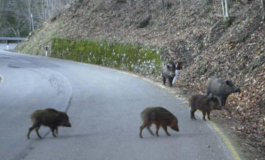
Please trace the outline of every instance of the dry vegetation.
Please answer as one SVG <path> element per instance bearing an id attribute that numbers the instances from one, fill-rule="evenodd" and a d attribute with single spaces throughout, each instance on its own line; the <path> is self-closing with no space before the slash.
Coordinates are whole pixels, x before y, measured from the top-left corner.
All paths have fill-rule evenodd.
<path id="1" fill-rule="evenodd" d="M 265 72 L 265 28 L 260 7 L 260 1 L 232 0 L 230 9 L 231 21 L 224 23 L 222 18 L 221 5 L 220 1 L 206 0 L 200 0 L 196 1 L 188 0 L 164 0 L 163 4 L 161 0 L 77 0 L 66 11 L 57 15 L 53 21 L 48 23 L 43 26 L 47 31 L 51 23 L 60 23 L 60 28 L 57 36 L 61 38 L 80 39 L 96 39 L 113 40 L 121 42 L 135 42 L 150 45 L 164 46 L 166 49 L 164 53 L 165 60 L 183 61 L 185 65 L 183 70 L 181 70 L 179 80 L 177 85 L 188 93 L 205 93 L 204 87 L 207 78 L 211 76 L 222 77 L 232 79 L 236 85 L 241 87 L 242 93 L 233 95 L 229 97 L 227 106 L 228 111 L 219 112 L 216 116 L 222 117 L 234 122 L 232 128 L 240 135 L 249 140 L 249 143 L 261 152 L 265 153 Z"/>

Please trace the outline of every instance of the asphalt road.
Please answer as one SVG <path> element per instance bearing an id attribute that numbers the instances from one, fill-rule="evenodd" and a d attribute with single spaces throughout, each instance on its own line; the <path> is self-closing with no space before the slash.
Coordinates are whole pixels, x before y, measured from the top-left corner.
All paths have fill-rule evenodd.
<path id="1" fill-rule="evenodd" d="M 208 122 L 204 122 L 197 114 L 197 121 L 190 120 L 190 111 L 186 104 L 161 88 L 140 78 L 117 71 L 96 66 L 68 61 L 36 56 L 8 52 L 0 50 L 0 74 L 3 78 L 0 86 L 0 160 L 49 160 L 47 159 L 65 160 L 163 160 L 230 160 L 234 159 L 231 152 L 218 134 Z M 150 106 L 163 106 L 169 110 L 178 117 L 180 132 L 176 132 L 169 129 L 171 136 L 167 136 L 161 128 L 159 132 L 160 137 L 154 137 L 149 134 L 146 129 L 143 132 L 143 139 L 139 138 L 139 127 L 141 124 L 140 114 L 142 110 Z M 32 112 L 38 109 L 42 109 L 50 107 L 63 111 L 67 111 L 72 124 L 72 128 L 59 128 L 59 136 L 54 138 L 47 127 L 41 127 L 40 133 L 44 138 L 40 140 L 33 130 L 30 141 L 26 137 L 27 132 L 31 124 L 29 116 Z M 156 131 L 153 125 L 151 130 Z M 5 48 L 1 44 L 0 48 Z"/>

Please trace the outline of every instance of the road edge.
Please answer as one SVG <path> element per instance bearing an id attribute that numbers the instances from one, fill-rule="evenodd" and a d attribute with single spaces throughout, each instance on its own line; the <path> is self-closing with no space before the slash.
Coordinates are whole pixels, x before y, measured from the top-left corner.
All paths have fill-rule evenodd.
<path id="1" fill-rule="evenodd" d="M 224 133 L 220 127 L 218 127 L 218 124 L 217 124 L 212 121 L 207 121 L 213 128 L 223 141 L 224 143 L 228 148 L 232 155 L 234 160 L 242 160 L 242 159 L 239 152 L 238 151 L 234 146 L 233 143 L 234 142 L 230 140 L 232 139 Z M 130 75 L 137 77 L 144 80 L 165 90 L 171 94 L 174 94 L 174 92 L 169 90 L 171 90 L 171 89 L 164 86 L 165 85 L 159 84 L 157 83 L 159 82 L 155 82 L 147 78 L 142 77 L 131 73 L 124 73 Z M 175 97 L 176 98 L 185 102 L 186 103 L 188 103 L 186 99 L 180 95 L 176 94 Z M 201 114 L 200 112 L 197 113 Z"/>
<path id="2" fill-rule="evenodd" d="M 185 97 L 177 93 L 177 91 L 173 91 L 173 89 L 171 88 L 169 88 L 157 82 L 154 82 L 153 80 L 134 73 L 129 72 L 117 69 L 93 64 L 79 62 L 73 61 L 71 62 L 75 62 L 84 65 L 89 65 L 100 68 L 111 70 L 117 72 L 118 72 L 138 78 L 150 83 L 153 85 L 158 87 L 164 90 L 168 93 L 170 94 L 174 94 L 174 97 L 178 99 L 183 101 L 183 102 L 187 103 L 187 97 Z M 238 151 L 234 146 L 231 140 L 230 140 L 231 138 L 225 134 L 223 133 L 221 128 L 217 126 L 217 124 L 211 121 L 207 121 L 210 123 L 207 123 L 213 127 L 213 128 L 223 141 L 226 146 L 228 146 L 228 148 L 234 159 L 235 160 L 243 160 L 240 155 L 241 155 Z M 72 60 L 64 60 L 66 61 L 70 61 Z M 200 112 L 197 113 L 201 114 Z M 48 57 L 51 58 L 53 57 Z M 57 58 L 52 58 L 55 59 Z M 176 89 L 178 88 L 173 88 Z"/>
<path id="3" fill-rule="evenodd" d="M 0 84 L 4 82 L 4 79 L 2 75 L 0 73 Z"/>
<path id="4" fill-rule="evenodd" d="M 208 121 L 210 124 L 214 129 L 220 136 L 223 140 L 226 145 L 229 149 L 232 154 L 234 159 L 237 160 L 242 160 L 237 150 L 232 143 L 229 137 L 224 134 L 221 128 L 217 126 L 217 124 L 211 121 Z"/>
<path id="5" fill-rule="evenodd" d="M 231 153 L 234 160 L 243 160 L 240 155 L 241 155 L 238 151 L 234 146 L 232 140 L 231 142 L 231 138 L 224 133 L 220 127 L 218 127 L 218 124 L 217 124 L 212 121 L 207 121 L 213 128 L 223 141 L 224 143 L 228 148 Z M 186 103 L 188 103 L 186 98 L 179 95 L 174 91 L 172 91 L 172 88 L 169 88 L 163 85 L 158 83 L 159 82 L 154 82 L 154 81 L 148 78 L 143 77 L 139 75 L 128 72 L 115 69 L 111 68 L 106 68 L 108 67 L 94 65 L 92 64 L 93 66 L 96 66 L 100 68 L 109 69 L 115 71 L 120 72 L 127 75 L 132 75 L 130 76 L 136 77 L 152 84 L 164 90 L 170 94 L 174 94 L 174 97 L 185 102 Z M 200 112 L 197 113 L 201 114 Z M 175 87 L 174 89 L 176 89 Z"/>

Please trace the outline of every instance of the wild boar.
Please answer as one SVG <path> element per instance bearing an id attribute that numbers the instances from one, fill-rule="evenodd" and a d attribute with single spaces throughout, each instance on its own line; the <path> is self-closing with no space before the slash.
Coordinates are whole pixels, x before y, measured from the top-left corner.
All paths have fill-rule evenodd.
<path id="1" fill-rule="evenodd" d="M 154 135 L 150 128 L 153 123 L 156 125 L 156 135 L 159 136 L 158 133 L 160 126 L 162 126 L 162 127 L 168 136 L 170 136 L 170 135 L 167 130 L 167 126 L 169 126 L 174 130 L 178 132 L 179 130 L 178 123 L 178 119 L 170 112 L 164 108 L 162 107 L 148 107 L 141 112 L 141 118 L 143 122 L 143 123 L 140 127 L 140 131 L 139 135 L 142 139 L 142 131 L 146 126 L 151 135 Z"/>
<path id="2" fill-rule="evenodd" d="M 44 109 L 47 111 L 58 114 L 61 113 L 65 113 L 60 111 L 59 111 L 52 108 L 46 108 L 48 109 Z"/>
<path id="3" fill-rule="evenodd" d="M 210 118 L 210 112 L 213 110 L 220 110 L 221 108 L 217 98 L 215 97 L 208 97 L 204 95 L 197 94 L 190 97 L 189 102 L 191 109 L 190 113 L 191 115 L 191 119 L 195 119 L 196 121 L 195 114 L 195 113 L 197 109 L 201 111 L 202 111 L 203 115 L 203 120 L 205 120 L 206 122 L 205 116 L 207 113 L 208 120 L 212 120 Z"/>
<path id="4" fill-rule="evenodd" d="M 30 118 L 32 122 L 32 126 L 30 127 L 27 136 L 29 140 L 30 138 L 30 132 L 35 129 L 36 132 L 38 137 L 41 138 L 42 138 L 38 132 L 41 126 L 41 125 L 46 126 L 48 126 L 51 130 L 54 137 L 56 137 L 55 133 L 58 134 L 58 126 L 69 127 L 71 127 L 71 123 L 69 122 L 69 118 L 67 114 L 64 112 L 58 111 L 54 109 L 50 108 L 48 108 L 44 110 L 37 110 L 31 114 Z"/>
<path id="5" fill-rule="evenodd" d="M 168 79 L 170 87 L 172 87 L 172 82 L 175 76 L 175 72 L 176 68 L 175 64 L 171 63 L 170 64 L 166 64 L 168 65 L 162 67 L 162 75 L 163 83 L 165 86 L 166 80 L 167 79 Z"/>
<path id="6" fill-rule="evenodd" d="M 65 112 L 58 111 L 52 108 L 46 108 L 48 109 L 44 109 L 47 111 L 58 114 L 63 113 Z M 58 134 L 58 128 L 59 127 L 55 128 L 55 133 Z"/>
<path id="7" fill-rule="evenodd" d="M 240 88 L 236 87 L 232 81 L 227 79 L 224 79 L 212 77 L 210 78 L 209 78 L 206 84 L 206 95 L 209 96 L 209 94 L 213 94 L 212 95 L 217 97 L 222 108 L 224 108 L 227 99 L 230 94 L 238 92 L 240 93 L 241 92 Z"/>

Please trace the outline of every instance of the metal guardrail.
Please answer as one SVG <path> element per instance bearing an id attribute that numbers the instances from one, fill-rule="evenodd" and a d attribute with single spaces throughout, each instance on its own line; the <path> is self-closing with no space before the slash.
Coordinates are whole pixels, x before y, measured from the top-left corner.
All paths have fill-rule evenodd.
<path id="1" fill-rule="evenodd" d="M 0 41 L 6 41 L 7 47 L 6 45 L 6 50 L 9 50 L 9 42 L 12 41 L 21 41 L 26 39 L 27 38 L 17 37 L 0 37 Z"/>
<path id="2" fill-rule="evenodd" d="M 6 46 L 7 44 L 6 49 L 7 50 L 9 50 L 9 42 L 12 41 L 21 41 L 26 39 L 28 38 L 16 37 L 0 37 L 0 41 L 6 41 Z M 48 47 L 45 47 L 45 56 L 48 57 Z"/>
<path id="3" fill-rule="evenodd" d="M 17 37 L 0 37 L 0 40 L 13 41 L 21 41 L 26 39 L 27 38 Z"/>

